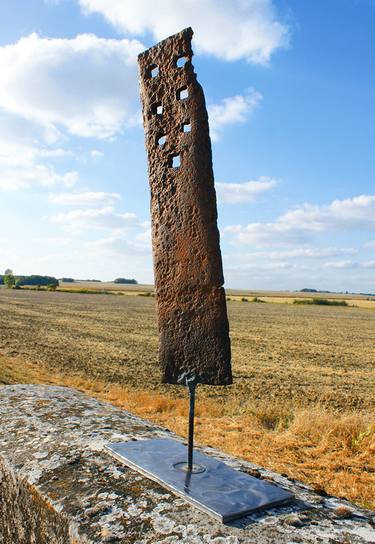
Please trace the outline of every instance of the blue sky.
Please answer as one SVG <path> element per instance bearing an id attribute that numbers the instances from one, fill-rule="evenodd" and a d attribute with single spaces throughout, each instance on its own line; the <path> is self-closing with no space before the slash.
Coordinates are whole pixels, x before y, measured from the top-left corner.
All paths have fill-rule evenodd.
<path id="1" fill-rule="evenodd" d="M 334 290 L 375 291 L 375 107 L 375 2 L 371 0 L 231 0 L 160 0 L 156 3 L 146 0 L 0 0 L 0 270 L 10 267 L 18 274 L 34 273 L 106 280 L 125 275 L 150 284 L 153 280 L 150 238 L 149 194 L 143 130 L 141 123 L 136 58 L 138 53 L 161 39 L 190 25 L 194 30 L 194 66 L 205 91 L 209 113 L 226 287 L 262 289 L 299 289 L 305 287 Z"/>

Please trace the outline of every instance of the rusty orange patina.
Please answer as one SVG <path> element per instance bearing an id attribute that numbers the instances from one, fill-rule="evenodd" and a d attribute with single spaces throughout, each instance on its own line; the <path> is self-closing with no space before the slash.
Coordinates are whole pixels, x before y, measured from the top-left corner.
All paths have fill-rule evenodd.
<path id="1" fill-rule="evenodd" d="M 159 333 L 159 357 L 162 370 L 162 380 L 166 383 L 177 383 L 179 376 L 186 371 L 195 371 L 206 384 L 223 385 L 232 383 L 230 342 L 217 218 L 217 211 L 208 120 L 203 90 L 197 81 L 191 60 L 193 55 L 191 44 L 193 32 L 188 28 L 150 48 L 139 56 L 140 80 L 151 196 L 152 233 Z"/>

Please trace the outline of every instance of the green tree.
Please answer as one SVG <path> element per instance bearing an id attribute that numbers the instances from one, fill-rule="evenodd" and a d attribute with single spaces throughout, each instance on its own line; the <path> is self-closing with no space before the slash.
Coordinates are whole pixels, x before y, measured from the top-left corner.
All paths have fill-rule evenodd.
<path id="1" fill-rule="evenodd" d="M 8 288 L 12 288 L 15 284 L 15 278 L 11 270 L 9 270 L 9 269 L 5 271 L 4 279 L 4 283 L 7 287 Z"/>
<path id="2" fill-rule="evenodd" d="M 57 286 L 56 283 L 51 283 L 47 285 L 47 290 L 50 291 L 56 291 Z"/>

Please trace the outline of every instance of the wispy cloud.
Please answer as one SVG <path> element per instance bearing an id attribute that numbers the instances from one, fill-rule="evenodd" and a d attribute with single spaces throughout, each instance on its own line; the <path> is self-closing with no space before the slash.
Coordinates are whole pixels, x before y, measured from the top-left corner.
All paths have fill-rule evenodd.
<path id="1" fill-rule="evenodd" d="M 57 193 L 50 194 L 48 197 L 49 202 L 60 205 L 75 206 L 82 206 L 103 205 L 113 203 L 113 201 L 120 199 L 120 195 L 118 193 L 92 192 L 87 191 L 85 192 Z"/>
<path id="2" fill-rule="evenodd" d="M 59 185 L 67 187 L 73 187 L 77 182 L 79 174 L 75 171 L 68 172 L 63 174 L 57 173 L 53 167 L 37 163 L 31 158 L 20 156 L 18 159 L 6 157 L 0 155 L 0 191 L 14 191 L 31 187 L 37 185 L 44 187 L 49 187 Z"/>
<path id="3" fill-rule="evenodd" d="M 86 246 L 90 254 L 97 257 L 104 256 L 110 256 L 114 257 L 119 256 L 127 256 L 132 257 L 135 255 L 151 255 L 151 246 L 141 243 L 135 238 L 129 235 L 127 236 L 113 236 L 88 242 Z"/>
<path id="4" fill-rule="evenodd" d="M 220 103 L 208 105 L 208 111 L 211 137 L 213 141 L 219 141 L 223 130 L 226 126 L 240 123 L 245 123 L 249 117 L 259 105 L 262 99 L 262 95 L 257 91 L 250 89 L 246 95 L 237 95 L 225 98 Z"/>
<path id="5" fill-rule="evenodd" d="M 117 213 L 112 206 L 108 206 L 103 208 L 78 209 L 63 213 L 56 214 L 50 217 L 51 222 L 60 224 L 70 231 L 77 232 L 81 231 L 83 229 L 107 229 L 113 231 L 123 231 L 133 225 L 137 222 L 137 216 L 133 213 Z"/>
<path id="6" fill-rule="evenodd" d="M 361 263 L 361 267 L 367 269 L 375 269 L 375 260 L 366 260 Z"/>
<path id="7" fill-rule="evenodd" d="M 104 154 L 103 152 L 95 149 L 93 149 L 92 151 L 91 149 L 90 155 L 95 158 L 99 158 L 103 156 Z"/>
<path id="8" fill-rule="evenodd" d="M 73 154 L 69 150 L 54 146 L 55 134 L 53 130 L 48 130 L 29 120 L 5 111 L 0 108 L 0 191 L 13 191 L 30 188 L 34 186 L 45 187 L 61 186 L 66 187 L 72 187 L 78 180 L 78 174 L 75 170 L 59 172 L 51 162 L 61 158 L 69 157 Z"/>
<path id="9" fill-rule="evenodd" d="M 375 195 L 360 195 L 355 197 L 342 200 L 334 200 L 331 204 L 321 206 L 309 204 L 305 204 L 283 215 L 279 220 L 290 228 L 297 228 L 302 230 L 315 231 L 323 231 L 329 228 L 341 229 L 354 228 L 375 228 Z"/>
<path id="10" fill-rule="evenodd" d="M 236 260 L 241 260 L 245 262 L 250 261 L 255 259 L 260 260 L 286 260 L 290 259 L 295 260 L 299 259 L 302 260 L 306 259 L 315 260 L 351 255 L 355 255 L 359 252 L 357 248 L 345 247 L 341 248 L 333 247 L 323 247 L 305 246 L 291 249 L 277 250 L 270 250 L 246 252 L 242 252 L 239 254 L 226 254 L 227 259 L 231 260 L 231 256 L 235 256 Z"/>
<path id="11" fill-rule="evenodd" d="M 64 237 L 56 237 L 46 236 L 44 237 L 37 237 L 32 239 L 32 242 L 43 245 L 62 246 L 66 246 L 72 243 L 72 238 Z"/>
<path id="12" fill-rule="evenodd" d="M 314 234 L 325 232 L 329 230 L 370 229 L 375 229 L 375 195 L 360 195 L 352 198 L 341 200 L 335 200 L 331 204 L 319 206 L 306 203 L 278 217 L 276 221 L 271 223 L 252 223 L 245 225 L 231 225 L 224 228 L 224 232 L 232 233 L 236 242 L 240 244 L 252 244 L 259 247 L 265 246 L 288 245 L 305 242 Z"/>
<path id="13" fill-rule="evenodd" d="M 277 181 L 266 176 L 262 176 L 257 180 L 240 183 L 226 183 L 216 182 L 215 185 L 219 202 L 231 204 L 236 204 L 254 201 L 260 194 L 270 190 L 277 186 Z"/>
<path id="14" fill-rule="evenodd" d="M 340 260 L 338 261 L 328 261 L 322 265 L 326 268 L 330 268 L 343 270 L 350 269 L 375 269 L 375 260 L 365 260 L 361 261 L 345 260 Z"/>

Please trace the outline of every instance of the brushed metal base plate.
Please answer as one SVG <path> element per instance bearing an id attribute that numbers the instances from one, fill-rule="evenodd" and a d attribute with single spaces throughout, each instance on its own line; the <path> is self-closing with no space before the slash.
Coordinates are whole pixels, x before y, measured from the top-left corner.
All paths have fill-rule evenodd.
<path id="1" fill-rule="evenodd" d="M 187 447 L 173 439 L 152 439 L 109 444 L 105 447 L 107 452 L 126 465 L 165 487 L 186 500 L 190 503 L 224 523 L 241 517 L 258 510 L 273 507 L 290 502 L 294 499 L 293 494 L 267 481 L 262 480 L 231 468 L 224 463 L 197 451 L 194 452 L 194 464 L 205 469 L 190 473 L 180 469 L 187 457 Z"/>

